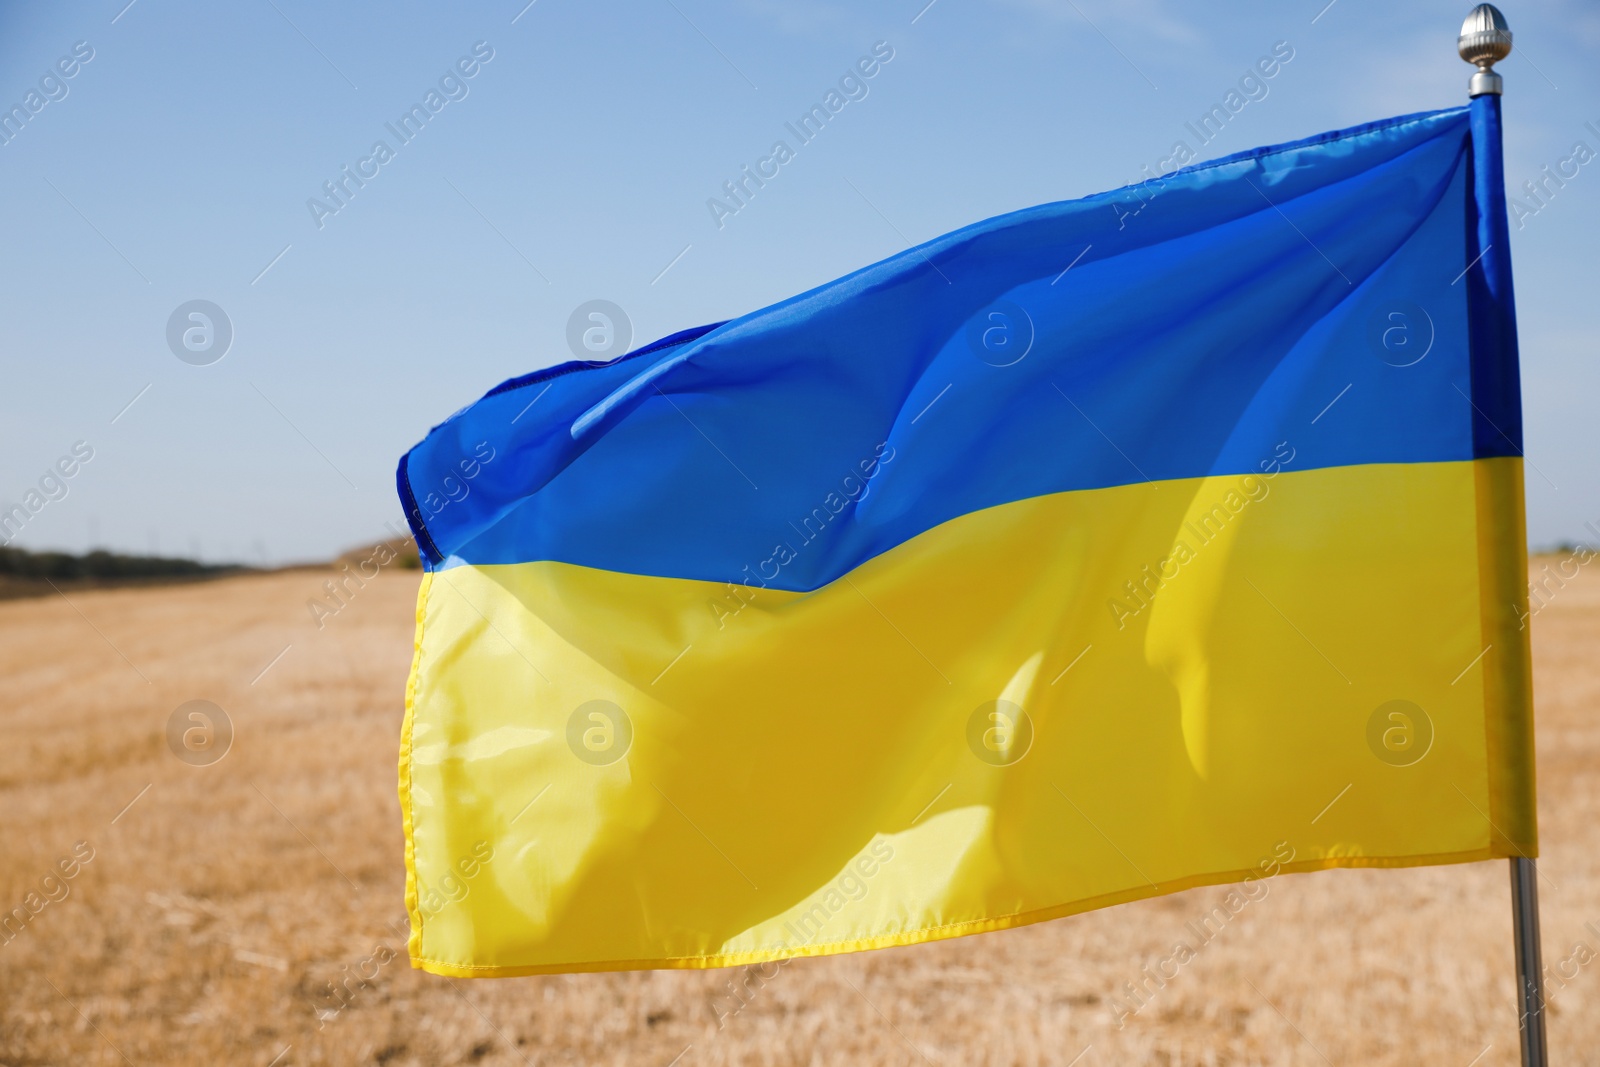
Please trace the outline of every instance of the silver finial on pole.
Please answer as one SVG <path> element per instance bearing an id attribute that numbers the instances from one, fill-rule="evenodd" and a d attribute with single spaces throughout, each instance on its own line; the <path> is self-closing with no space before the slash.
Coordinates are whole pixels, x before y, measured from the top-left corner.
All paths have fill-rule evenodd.
<path id="1" fill-rule="evenodd" d="M 1512 49 L 1512 34 L 1502 13 L 1491 4 L 1483 3 L 1475 7 L 1464 21 L 1458 40 L 1458 51 L 1462 59 L 1479 67 L 1469 82 L 1469 95 L 1474 97 L 1487 94 L 1500 95 L 1504 89 L 1501 76 L 1492 69 L 1494 64 L 1509 55 Z"/>

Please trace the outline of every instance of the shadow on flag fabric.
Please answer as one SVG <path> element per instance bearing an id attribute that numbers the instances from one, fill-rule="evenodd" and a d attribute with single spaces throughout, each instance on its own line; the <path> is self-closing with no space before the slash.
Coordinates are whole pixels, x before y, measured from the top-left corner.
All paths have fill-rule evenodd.
<path id="1" fill-rule="evenodd" d="M 1398 867 L 1536 853 L 1519 391 L 1501 175 L 1475 141 L 1498 136 L 1498 96 L 1469 107 L 1412 115 L 1231 157 L 1111 193 L 1031 208 L 974 224 L 751 315 L 674 335 L 608 363 L 571 362 L 506 382 L 438 426 L 399 463 L 399 491 L 425 562 L 399 766 L 413 965 L 455 977 L 728 965 L 898 945 L 1016 926 L 1181 889 L 1333 867 Z"/>

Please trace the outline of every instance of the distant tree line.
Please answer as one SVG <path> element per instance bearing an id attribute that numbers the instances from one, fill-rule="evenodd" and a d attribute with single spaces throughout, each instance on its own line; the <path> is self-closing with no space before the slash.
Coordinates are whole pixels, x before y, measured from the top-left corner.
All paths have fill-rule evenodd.
<path id="1" fill-rule="evenodd" d="M 215 576 L 244 570 L 241 566 L 205 564 L 191 559 L 125 555 L 98 549 L 82 555 L 54 551 L 34 552 L 16 548 L 0 548 L 0 579 L 64 582 L 92 582 Z"/>

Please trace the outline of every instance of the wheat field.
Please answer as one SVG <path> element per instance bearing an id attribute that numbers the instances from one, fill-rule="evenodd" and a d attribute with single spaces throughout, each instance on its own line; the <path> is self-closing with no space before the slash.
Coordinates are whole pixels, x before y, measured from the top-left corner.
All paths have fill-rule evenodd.
<path id="1" fill-rule="evenodd" d="M 303 569 L 152 589 L 83 591 L 0 604 L 0 671 L 8 690 L 0 721 L 0 910 L 27 916 L 0 934 L 0 1065 L 29 1064 L 650 1064 L 659 1065 L 938 1064 L 1512 1065 L 1518 1062 L 1506 863 L 1396 871 L 1338 871 L 1279 878 L 1119 1027 L 1112 1001 L 1226 893 L 1211 887 L 992 935 L 759 969 L 562 976 L 467 982 L 413 972 L 404 959 L 403 865 L 395 765 L 418 573 L 388 569 L 318 626 L 307 606 L 333 572 Z M 1531 623 L 1536 666 L 1545 961 L 1553 975 L 1548 1025 L 1555 1064 L 1600 1063 L 1600 790 L 1599 566 L 1558 587 Z M 193 699 L 225 708 L 235 736 L 220 761 L 184 763 L 168 744 L 169 718 Z"/>

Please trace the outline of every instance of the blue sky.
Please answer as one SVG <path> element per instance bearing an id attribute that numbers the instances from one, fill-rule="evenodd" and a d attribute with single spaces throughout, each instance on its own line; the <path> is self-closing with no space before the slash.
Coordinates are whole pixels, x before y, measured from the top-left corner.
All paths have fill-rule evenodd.
<path id="1" fill-rule="evenodd" d="M 567 320 L 581 303 L 603 298 L 626 310 L 635 343 L 756 309 L 981 217 L 1131 183 L 1187 140 L 1204 159 L 1395 114 L 1464 103 L 1469 70 L 1453 49 L 1468 3 L 1274 0 L 1194 6 L 1167 0 L 925 0 L 801 5 L 751 0 L 348 5 L 336 11 L 302 0 L 243 0 L 225 5 L 153 0 L 6 7 L 0 15 L 0 105 L 46 101 L 0 148 L 0 187 L 11 214 L 3 273 L 5 389 L 0 392 L 0 504 L 18 500 L 81 441 L 93 451 L 14 541 L 23 547 L 108 548 L 273 563 L 326 556 L 401 523 L 391 477 L 396 458 L 433 424 L 503 379 L 570 357 Z M 1592 436 L 1600 390 L 1595 256 L 1600 244 L 1600 161 L 1588 164 L 1513 231 L 1523 351 L 1531 540 L 1596 539 L 1582 524 L 1600 521 L 1600 453 Z M 1518 49 L 1506 63 L 1507 175 L 1514 194 L 1583 141 L 1600 152 L 1600 8 L 1574 0 L 1504 6 Z M 204 366 L 178 359 L 168 344 L 168 318 L 192 299 L 220 306 L 234 333 L 225 357 Z M 1281 41 L 1293 55 L 1206 146 L 1188 128 Z M 880 43 L 891 52 L 818 137 L 802 146 L 787 130 Z M 781 139 L 797 145 L 793 157 L 731 217 L 707 206 Z M 387 129 L 432 89 L 444 105 L 406 144 Z M 370 175 L 338 205 L 323 189 L 348 169 Z M 372 159 L 376 140 L 393 147 L 393 159 Z"/>

